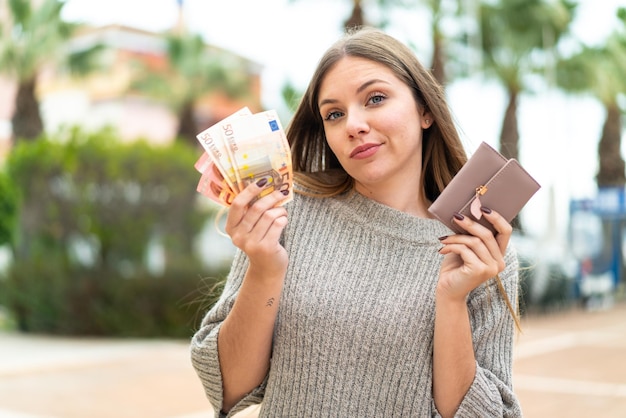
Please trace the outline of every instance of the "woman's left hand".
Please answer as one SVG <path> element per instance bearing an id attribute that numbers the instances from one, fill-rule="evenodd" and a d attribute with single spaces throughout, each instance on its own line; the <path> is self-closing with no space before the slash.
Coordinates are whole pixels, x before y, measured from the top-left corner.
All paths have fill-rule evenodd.
<path id="1" fill-rule="evenodd" d="M 505 266 L 504 255 L 512 234 L 512 227 L 504 218 L 495 211 L 483 208 L 483 215 L 494 227 L 497 232 L 495 235 L 488 229 L 466 216 L 462 218 L 455 216 L 454 222 L 469 233 L 467 234 L 455 234 L 439 239 L 444 246 L 438 253 L 445 255 L 441 268 L 437 291 L 453 300 L 464 301 L 469 293 L 474 289 L 503 270 Z"/>

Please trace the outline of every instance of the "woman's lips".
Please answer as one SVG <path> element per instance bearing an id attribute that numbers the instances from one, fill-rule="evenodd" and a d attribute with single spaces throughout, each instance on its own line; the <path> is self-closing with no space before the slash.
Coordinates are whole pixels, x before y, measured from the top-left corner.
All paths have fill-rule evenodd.
<path id="1" fill-rule="evenodd" d="M 378 150 L 381 144 L 376 144 L 370 143 L 366 144 L 356 147 L 351 153 L 349 158 L 358 159 L 362 159 L 367 158 L 375 154 Z"/>

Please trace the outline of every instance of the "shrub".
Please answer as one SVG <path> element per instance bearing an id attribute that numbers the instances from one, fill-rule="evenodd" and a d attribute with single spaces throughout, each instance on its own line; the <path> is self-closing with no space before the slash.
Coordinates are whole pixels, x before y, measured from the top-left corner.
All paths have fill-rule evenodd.
<path id="1" fill-rule="evenodd" d="M 14 184 L 10 179 L 8 175 L 5 171 L 0 171 L 0 246 L 5 245 L 9 245 L 13 244 L 17 218 L 18 204 L 18 195 Z"/>
<path id="2" fill-rule="evenodd" d="M 194 251 L 194 242 L 202 226 L 213 213 L 197 205 L 198 193 L 194 189 L 199 177 L 193 166 L 198 156 L 198 150 L 180 143 L 164 146 L 152 146 L 142 141 L 127 144 L 119 143 L 113 131 L 107 130 L 88 135 L 73 128 L 53 139 L 43 137 L 33 142 L 23 142 L 14 148 L 7 161 L 7 170 L 14 190 L 19 190 L 20 214 L 13 223 L 17 232 L 13 244 L 14 260 L 4 280 L 0 280 L 0 302 L 8 308 L 21 330 L 65 334 L 139 336 L 189 336 L 198 318 L 192 307 L 212 303 L 225 271 L 206 271 Z M 163 246 L 163 269 L 151 269 L 146 260 L 147 249 L 156 240 Z"/>
<path id="3" fill-rule="evenodd" d="M 203 313 L 215 300 L 220 290 L 218 277 L 200 277 L 196 272 L 200 270 L 200 266 L 169 270 L 158 277 L 145 273 L 130 278 L 98 276 L 103 272 L 90 269 L 73 269 L 69 271 L 56 259 L 31 264 L 15 263 L 8 278 L 3 284 L 3 299 L 7 302 L 18 328 L 22 331 L 66 335 L 188 338 L 197 327 Z"/>

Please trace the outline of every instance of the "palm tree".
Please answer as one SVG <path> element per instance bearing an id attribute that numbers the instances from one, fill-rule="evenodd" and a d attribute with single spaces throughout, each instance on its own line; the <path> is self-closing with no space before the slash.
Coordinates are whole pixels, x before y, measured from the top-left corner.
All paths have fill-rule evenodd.
<path id="1" fill-rule="evenodd" d="M 592 47 L 583 45 L 576 54 L 559 62 L 557 68 L 557 76 L 558 86 L 568 92 L 592 94 L 605 108 L 605 118 L 598 146 L 598 172 L 596 178 L 598 189 L 614 189 L 623 193 L 626 183 L 625 162 L 621 152 L 622 122 L 623 115 L 626 110 L 620 107 L 620 99 L 626 95 L 626 36 L 626 8 L 619 8 L 617 14 L 621 25 L 608 37 L 604 45 Z M 602 222 L 605 239 L 602 251 L 594 262 L 594 272 L 603 272 L 607 270 L 607 266 L 612 265 L 619 270 L 616 277 L 621 279 L 620 275 L 624 268 L 622 252 L 623 243 L 621 237 L 624 220 L 618 217 L 603 217 Z"/>
<path id="2" fill-rule="evenodd" d="M 166 52 L 168 60 L 168 68 L 163 72 L 146 71 L 142 68 L 131 87 L 168 104 L 178 116 L 177 138 L 185 140 L 198 146 L 196 135 L 201 130 L 196 122 L 195 113 L 195 107 L 197 100 L 211 92 L 221 91 L 231 98 L 242 98 L 249 92 L 250 80 L 244 63 L 240 60 L 223 52 L 208 47 L 200 35 L 189 34 L 182 31 L 178 33 L 166 35 Z"/>
<path id="3" fill-rule="evenodd" d="M 593 47 L 583 45 L 578 53 L 558 63 L 557 81 L 559 86 L 568 92 L 581 93 L 590 93 L 603 105 L 606 115 L 598 147 L 599 169 L 596 180 L 598 187 L 623 187 L 626 183 L 625 163 L 621 153 L 622 115 L 624 111 L 620 107 L 619 102 L 620 96 L 626 95 L 626 80 L 624 76 L 626 72 L 626 8 L 620 8 L 616 14 L 623 25 L 609 36 L 604 45 Z"/>
<path id="4" fill-rule="evenodd" d="M 443 16 L 441 4 L 441 0 L 427 0 L 431 13 L 431 26 L 433 50 L 431 62 L 432 73 L 436 80 L 444 86 L 446 82 L 446 76 L 445 41 L 445 37 L 443 33 L 441 22 Z"/>
<path id="5" fill-rule="evenodd" d="M 351 10 L 351 14 L 343 23 L 344 30 L 348 30 L 355 27 L 359 27 L 363 26 L 367 24 L 364 14 L 363 0 L 351 0 L 352 6 Z M 380 4 L 384 4 L 387 2 L 384 0 L 377 0 Z M 299 0 L 290 0 L 290 3 L 293 3 Z"/>
<path id="6" fill-rule="evenodd" d="M 365 25 L 365 19 L 362 4 L 362 0 L 352 0 L 352 12 L 349 18 L 344 21 L 344 29 L 347 30 L 354 27 L 360 27 Z"/>
<path id="7" fill-rule="evenodd" d="M 436 80 L 444 86 L 447 80 L 446 71 L 447 63 L 449 55 L 446 51 L 446 36 L 443 29 L 442 21 L 447 17 L 451 17 L 454 10 L 461 11 L 463 1 L 458 0 L 450 7 L 446 9 L 442 0 L 376 0 L 377 7 L 383 12 L 393 7 L 399 7 L 410 9 L 424 5 L 431 15 L 430 25 L 432 40 L 432 55 L 430 63 L 431 67 L 431 71 Z M 343 23 L 346 30 L 354 26 L 362 26 L 367 23 L 364 16 L 363 9 L 363 0 L 352 0 L 352 11 L 351 16 Z M 383 28 L 387 27 L 391 23 L 383 19 L 376 25 Z"/>
<path id="8" fill-rule="evenodd" d="M 451 57 L 447 50 L 447 41 L 452 38 L 447 36 L 443 29 L 442 21 L 446 18 L 452 18 L 454 13 L 461 8 L 461 0 L 449 4 L 450 7 L 444 7 L 443 0 L 378 0 L 377 2 L 380 9 L 384 11 L 393 7 L 399 7 L 405 9 L 414 9 L 424 5 L 430 16 L 430 28 L 431 34 L 432 54 L 430 62 L 431 73 L 440 84 L 445 85 L 447 80 L 447 67 L 448 61 Z M 380 23 L 380 27 L 385 28 L 393 24 L 385 19 Z M 408 43 L 415 49 L 413 41 Z"/>
<path id="9" fill-rule="evenodd" d="M 284 102 L 287 106 L 288 112 L 293 112 L 296 110 L 299 101 L 303 94 L 303 92 L 297 89 L 291 81 L 287 80 L 283 85 L 281 91 L 281 96 Z"/>
<path id="10" fill-rule="evenodd" d="M 482 41 L 483 63 L 486 73 L 492 76 L 500 83 L 507 93 L 508 101 L 501 127 L 499 148 L 502 154 L 509 158 L 519 159 L 519 135 L 517 115 L 520 94 L 530 91 L 526 84 L 526 76 L 532 73 L 543 74 L 555 46 L 563 35 L 569 30 L 576 4 L 568 0 L 500 0 L 497 4 L 483 3 L 480 8 L 480 28 Z"/>
<path id="11" fill-rule="evenodd" d="M 61 11 L 66 3 L 56 0 L 45 0 L 36 7 L 31 0 L 8 0 L 8 18 L 4 25 L 0 27 L 0 72 L 16 80 L 18 86 L 15 101 L 15 109 L 12 118 L 13 138 L 31 140 L 39 136 L 44 129 L 37 94 L 37 81 L 40 71 L 47 65 L 65 65 L 72 73 L 81 74 L 92 71 L 96 65 L 95 59 L 101 47 L 96 45 L 87 50 L 72 51 L 67 48 L 68 41 L 77 31 L 79 24 L 64 22 L 61 18 Z"/>
<path id="12" fill-rule="evenodd" d="M 431 21 L 432 39 L 433 49 L 431 63 L 432 72 L 436 79 L 442 84 L 446 82 L 445 67 L 446 62 L 445 43 L 445 37 L 442 28 L 441 22 L 444 16 L 442 4 L 442 0 L 370 0 L 370 7 L 377 7 L 383 14 L 394 6 L 408 9 L 416 7 L 424 3 L 432 15 Z M 388 26 L 391 22 L 387 21 L 384 17 L 378 22 L 369 22 L 365 17 L 366 1 L 362 0 L 351 0 L 352 7 L 350 16 L 343 23 L 343 27 L 345 31 L 358 27 L 369 25 L 384 28 Z M 289 0 L 292 2 L 298 1 L 296 0 Z"/>

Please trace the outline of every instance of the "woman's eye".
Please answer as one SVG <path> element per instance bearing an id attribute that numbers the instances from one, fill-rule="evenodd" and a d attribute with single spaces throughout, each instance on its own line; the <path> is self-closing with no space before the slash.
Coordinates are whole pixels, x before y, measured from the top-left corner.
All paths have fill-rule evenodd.
<path id="1" fill-rule="evenodd" d="M 323 120 L 330 121 L 334 120 L 342 116 L 342 113 L 338 111 L 331 111 L 333 112 L 328 112 Z"/>
<path id="2" fill-rule="evenodd" d="M 369 103 L 374 104 L 378 104 L 385 100 L 386 97 L 382 94 L 378 93 L 371 95 L 368 100 Z"/>

